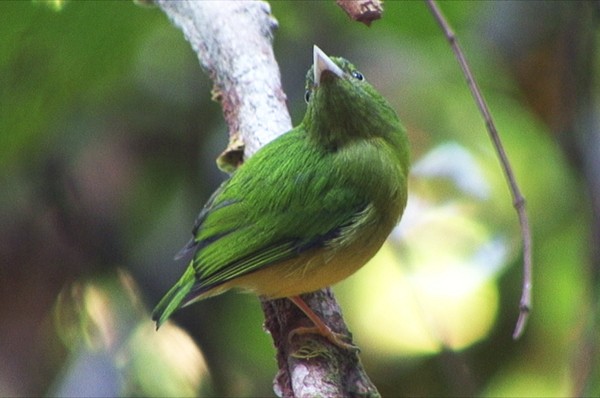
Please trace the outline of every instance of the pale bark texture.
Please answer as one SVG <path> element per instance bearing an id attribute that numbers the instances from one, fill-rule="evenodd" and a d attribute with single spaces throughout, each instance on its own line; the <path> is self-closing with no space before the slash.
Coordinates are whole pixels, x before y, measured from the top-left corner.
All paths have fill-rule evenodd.
<path id="1" fill-rule="evenodd" d="M 185 1 L 154 0 L 175 26 L 180 28 L 196 53 L 202 65 L 214 82 L 213 97 L 221 102 L 230 137 L 229 147 L 220 158 L 221 165 L 232 169 L 269 141 L 292 128 L 280 80 L 280 74 L 272 49 L 272 36 L 277 24 L 267 3 L 259 1 Z M 367 376 L 356 353 L 334 347 L 319 336 L 310 334 L 288 337 L 291 331 L 299 326 L 310 326 L 308 319 L 287 299 L 262 300 L 266 328 L 273 336 L 279 370 L 274 382 L 274 390 L 277 395 L 285 397 L 301 397 L 380 396 Z M 349 335 L 338 305 L 329 288 L 315 293 L 304 295 L 304 299 L 334 331 Z M 313 48 L 307 47 L 309 53 Z"/>
<path id="2" fill-rule="evenodd" d="M 244 158 L 251 156 L 259 148 L 279 135 L 291 129 L 291 121 L 286 105 L 286 98 L 281 88 L 280 73 L 272 50 L 272 35 L 278 23 L 270 13 L 270 7 L 266 2 L 243 1 L 182 1 L 156 0 L 155 2 L 167 15 L 174 25 L 181 29 L 198 57 L 200 62 L 213 81 L 213 98 L 221 102 L 225 119 L 229 127 L 230 141 L 242 141 L 244 145 Z"/>

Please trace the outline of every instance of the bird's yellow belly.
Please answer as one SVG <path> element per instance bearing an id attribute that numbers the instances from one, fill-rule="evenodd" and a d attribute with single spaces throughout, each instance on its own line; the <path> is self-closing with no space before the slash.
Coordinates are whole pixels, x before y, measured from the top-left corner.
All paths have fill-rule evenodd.
<path id="1" fill-rule="evenodd" d="M 233 280 L 219 287 L 219 292 L 232 288 L 241 288 L 269 298 L 277 298 L 293 296 L 318 290 L 336 283 L 344 279 L 354 273 L 373 257 L 385 240 L 387 233 L 380 238 L 358 241 L 344 248 L 337 250 L 326 248 L 315 249 L 302 254 L 296 258 L 272 265 Z"/>

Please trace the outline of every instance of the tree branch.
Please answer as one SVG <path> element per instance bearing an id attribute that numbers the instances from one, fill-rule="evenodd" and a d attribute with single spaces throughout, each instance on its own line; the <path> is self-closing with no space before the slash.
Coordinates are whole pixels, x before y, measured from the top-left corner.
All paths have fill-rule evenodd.
<path id="1" fill-rule="evenodd" d="M 183 1 L 155 0 L 155 4 L 160 7 L 174 24 L 181 29 L 198 57 L 200 62 L 213 81 L 213 99 L 220 101 L 223 109 L 225 119 L 229 127 L 230 143 L 242 141 L 244 156 L 249 157 L 262 146 L 284 132 L 291 129 L 291 121 L 286 105 L 286 97 L 281 88 L 280 73 L 272 50 L 272 35 L 277 26 L 277 22 L 270 13 L 270 8 L 267 3 L 251 1 Z"/>
<path id="2" fill-rule="evenodd" d="M 219 158 L 221 168 L 233 169 L 262 146 L 279 135 L 291 129 L 290 119 L 281 85 L 279 71 L 272 49 L 272 36 L 277 23 L 270 13 L 269 4 L 258 1 L 184 1 L 155 0 L 155 2 L 176 26 L 181 29 L 214 83 L 213 98 L 221 102 L 225 119 L 229 127 L 230 142 L 228 147 Z M 262 300 L 266 328 L 271 334 L 276 348 L 279 371 L 274 383 L 274 390 L 278 395 L 286 397 L 339 396 L 379 396 L 378 392 L 365 373 L 357 354 L 341 350 L 315 335 L 298 335 L 291 342 L 288 337 L 291 331 L 308 320 L 286 299 L 273 300 Z M 335 331 L 349 334 L 338 305 L 329 289 L 302 296 L 308 305 Z"/>

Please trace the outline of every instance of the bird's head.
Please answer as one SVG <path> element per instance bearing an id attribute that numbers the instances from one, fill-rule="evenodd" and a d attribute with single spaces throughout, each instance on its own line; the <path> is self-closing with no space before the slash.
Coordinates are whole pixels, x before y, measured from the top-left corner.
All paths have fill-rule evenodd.
<path id="1" fill-rule="evenodd" d="M 313 52 L 313 65 L 307 73 L 305 98 L 308 108 L 303 123 L 309 134 L 328 147 L 335 148 L 352 140 L 386 135 L 398 131 L 399 121 L 397 116 L 389 104 L 366 80 L 362 73 L 349 61 L 340 57 L 329 57 L 315 44 Z"/>

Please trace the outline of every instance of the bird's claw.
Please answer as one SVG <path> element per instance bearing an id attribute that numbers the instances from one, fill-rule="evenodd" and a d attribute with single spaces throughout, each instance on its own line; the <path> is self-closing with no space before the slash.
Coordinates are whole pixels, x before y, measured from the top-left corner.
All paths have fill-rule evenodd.
<path id="1" fill-rule="evenodd" d="M 324 337 L 330 342 L 339 348 L 357 353 L 360 351 L 359 347 L 347 342 L 343 341 L 345 339 L 349 337 L 345 335 L 340 333 L 333 332 L 328 326 L 326 330 L 313 326 L 315 327 L 299 327 L 294 329 L 289 333 L 288 338 L 291 343 L 293 337 L 297 335 L 312 334 L 316 334 L 320 335 Z"/>

